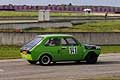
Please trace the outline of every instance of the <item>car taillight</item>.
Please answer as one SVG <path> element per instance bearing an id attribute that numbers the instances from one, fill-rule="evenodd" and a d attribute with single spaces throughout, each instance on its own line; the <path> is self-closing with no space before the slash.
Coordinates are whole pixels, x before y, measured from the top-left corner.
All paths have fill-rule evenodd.
<path id="1" fill-rule="evenodd" d="M 30 51 L 24 50 L 20 52 L 24 53 L 22 54 L 31 54 Z"/>
<path id="2" fill-rule="evenodd" d="M 27 54 L 27 51 L 22 51 L 23 54 Z"/>

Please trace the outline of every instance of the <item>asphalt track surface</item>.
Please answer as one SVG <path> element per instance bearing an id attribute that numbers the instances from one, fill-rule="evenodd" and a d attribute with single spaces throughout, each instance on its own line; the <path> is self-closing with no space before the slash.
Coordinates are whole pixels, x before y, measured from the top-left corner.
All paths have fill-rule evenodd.
<path id="1" fill-rule="evenodd" d="M 58 63 L 54 65 L 48 66 L 32 65 L 28 63 L 24 60 L 20 59 L 10 60 L 0 60 L 0 80 L 81 80 L 86 79 L 90 80 L 98 78 L 104 78 L 104 77 L 108 79 L 109 80 L 111 78 L 118 80 L 120 80 L 120 53 L 116 53 L 118 54 L 103 54 L 99 57 L 98 62 L 97 64 L 86 64 L 83 62 L 80 63 L 68 62 L 67 63 L 65 62 Z"/>

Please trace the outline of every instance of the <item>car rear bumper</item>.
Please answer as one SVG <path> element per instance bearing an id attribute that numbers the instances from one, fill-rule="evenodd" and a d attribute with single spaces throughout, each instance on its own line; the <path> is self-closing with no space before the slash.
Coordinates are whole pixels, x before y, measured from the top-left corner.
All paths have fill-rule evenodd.
<path id="1" fill-rule="evenodd" d="M 32 56 L 30 54 L 26 54 L 20 53 L 23 59 L 32 60 Z"/>

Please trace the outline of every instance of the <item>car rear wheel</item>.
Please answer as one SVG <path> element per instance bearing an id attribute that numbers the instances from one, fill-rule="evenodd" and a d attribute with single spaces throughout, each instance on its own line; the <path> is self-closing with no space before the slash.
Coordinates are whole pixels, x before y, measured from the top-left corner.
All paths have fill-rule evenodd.
<path id="1" fill-rule="evenodd" d="M 94 53 L 90 53 L 86 56 L 86 60 L 85 58 L 87 64 L 95 64 L 97 61 L 98 56 Z"/>
<path id="2" fill-rule="evenodd" d="M 33 61 L 29 60 L 27 61 L 31 64 L 36 64 L 37 62 L 38 61 Z"/>
<path id="3" fill-rule="evenodd" d="M 43 55 L 39 60 L 40 64 L 43 65 L 49 65 L 51 62 L 51 57 L 47 55 Z"/>

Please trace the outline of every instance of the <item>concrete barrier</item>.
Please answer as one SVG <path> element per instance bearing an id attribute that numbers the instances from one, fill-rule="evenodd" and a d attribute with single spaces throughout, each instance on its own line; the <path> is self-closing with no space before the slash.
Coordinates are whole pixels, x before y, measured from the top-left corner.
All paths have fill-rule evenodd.
<path id="1" fill-rule="evenodd" d="M 101 33 L 93 32 L 72 32 L 74 33 L 70 32 L 72 33 L 59 33 L 62 34 L 71 34 L 73 35 L 82 43 L 94 44 L 101 45 L 120 45 L 120 33 L 114 32 L 109 33 L 108 31 L 108 33 L 106 32 Z M 19 33 L 14 33 L 10 32 L 12 33 L 8 32 L 9 33 L 5 32 L 5 33 L 0 32 L 0 45 L 22 45 L 33 39 L 36 35 L 45 34 L 55 34 L 53 33 L 38 33 L 34 32 L 24 33 L 25 32 Z"/>

